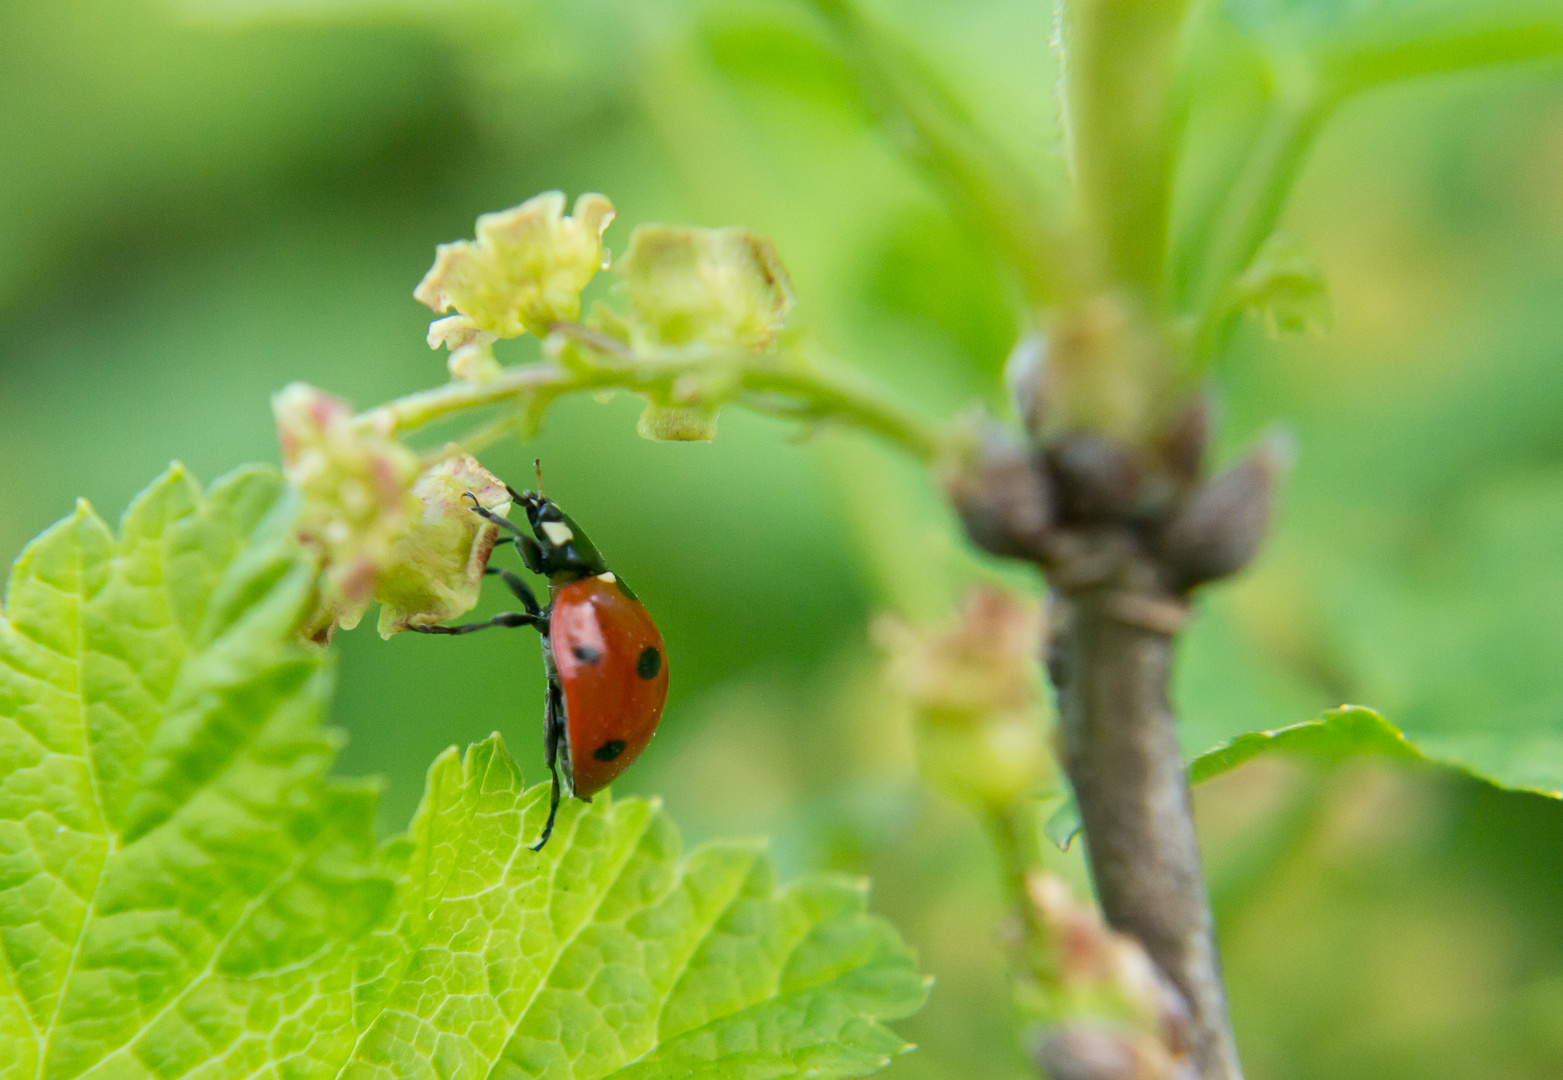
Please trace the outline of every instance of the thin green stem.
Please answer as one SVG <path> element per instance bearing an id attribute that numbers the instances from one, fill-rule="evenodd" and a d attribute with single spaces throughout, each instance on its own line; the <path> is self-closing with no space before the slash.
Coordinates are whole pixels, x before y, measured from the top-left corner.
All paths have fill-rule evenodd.
<path id="1" fill-rule="evenodd" d="M 567 366 L 546 362 L 510 368 L 490 381 L 454 382 L 392 401 L 358 416 L 358 424 L 391 435 L 405 434 L 434 421 L 497 405 L 512 404 L 520 407 L 472 435 L 465 446 L 486 445 L 529 413 L 537 415 L 559 397 L 574 393 L 621 389 L 644 394 L 658 400 L 678 400 L 680 384 L 719 369 L 730 380 L 717 405 L 732 401 L 760 413 L 809 422 L 839 422 L 875 435 L 922 461 L 931 461 L 942 443 L 938 432 L 891 402 L 881 389 L 782 356 L 748 353 L 725 355 L 640 355 L 571 323 L 555 329 L 589 348 L 595 361 Z"/>

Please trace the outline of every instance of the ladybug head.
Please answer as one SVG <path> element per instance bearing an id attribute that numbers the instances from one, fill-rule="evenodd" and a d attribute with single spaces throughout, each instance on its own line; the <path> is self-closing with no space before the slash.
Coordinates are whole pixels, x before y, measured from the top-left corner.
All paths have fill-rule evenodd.
<path id="1" fill-rule="evenodd" d="M 528 569 L 554 580 L 573 580 L 606 572 L 606 563 L 593 544 L 579 526 L 553 502 L 538 492 L 520 492 L 506 486 L 515 504 L 524 508 L 535 539 L 525 538 L 517 542 Z"/>

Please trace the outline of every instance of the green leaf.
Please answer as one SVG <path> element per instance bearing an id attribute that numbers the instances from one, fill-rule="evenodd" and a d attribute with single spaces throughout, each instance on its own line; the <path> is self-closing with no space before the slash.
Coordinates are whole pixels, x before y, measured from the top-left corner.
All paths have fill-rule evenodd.
<path id="1" fill-rule="evenodd" d="M 909 1048 L 880 1022 L 909 1015 L 921 1005 L 927 991 L 910 955 L 886 923 L 866 914 L 863 884 L 819 876 L 778 891 L 773 866 L 756 845 L 705 846 L 681 861 L 677 832 L 655 803 L 598 796 L 590 808 L 572 800 L 561 808 L 557 832 L 540 854 L 527 849 L 542 827 L 549 799 L 546 785 L 526 788 L 497 734 L 459 758 L 452 749 L 434 763 L 424 803 L 400 851 L 409 868 L 402 885 L 397 931 L 382 960 L 385 975 L 366 985 L 366 1000 L 383 998 L 384 1010 L 362 1039 L 341 1076 L 357 1080 L 446 1076 L 697 1077 L 861 1076 Z"/>
<path id="2" fill-rule="evenodd" d="M 1226 772 L 1263 753 L 1276 752 L 1304 755 L 1322 762 L 1334 763 L 1356 756 L 1375 756 L 1397 761 L 1424 761 L 1428 760 L 1399 730 L 1377 713 L 1365 708 L 1349 706 L 1325 712 L 1319 719 L 1272 730 L 1247 733 L 1197 756 L 1188 766 L 1190 784 L 1197 784 Z"/>
<path id="3" fill-rule="evenodd" d="M 1492 786 L 1563 798 L 1563 791 L 1550 786 L 1515 752 L 1488 755 L 1495 768 L 1491 773 L 1472 766 L 1473 753 L 1468 745 L 1450 745 L 1448 754 L 1425 752 L 1377 712 L 1360 706 L 1345 706 L 1325 712 L 1319 719 L 1276 729 L 1242 734 L 1193 758 L 1187 766 L 1190 786 L 1213 779 L 1265 753 L 1293 754 L 1329 765 L 1358 757 L 1375 757 L 1394 762 L 1427 764 L 1453 769 Z M 1082 829 L 1078 804 L 1071 793 L 1044 821 L 1044 832 L 1060 849 L 1066 850 Z M 1548 757 L 1556 750 L 1547 746 Z"/>
<path id="4" fill-rule="evenodd" d="M 914 1012 L 927 992 L 908 951 L 885 922 L 866 914 L 862 884 L 816 877 L 779 891 L 770 861 L 753 845 L 710 846 L 680 860 L 678 835 L 657 806 L 643 801 L 568 803 L 544 852 L 529 851 L 547 808 L 547 786 L 526 789 L 498 737 L 434 762 L 425 799 L 407 835 L 373 849 L 374 788 L 327 778 L 338 742 L 321 722 L 330 682 L 326 653 L 295 641 L 314 601 L 315 569 L 291 540 L 296 501 L 273 472 L 245 470 L 204 493 L 176 466 L 133 503 L 116 537 L 86 505 L 35 541 L 14 566 L 0 623 L 0 1078 L 298 1077 L 683 1076 L 864 1076 L 909 1047 L 881 1023 Z"/>
<path id="5" fill-rule="evenodd" d="M 1357 757 L 1376 757 L 1395 762 L 1428 764 L 1454 769 L 1494 786 L 1536 793 L 1556 798 L 1563 797 L 1563 791 L 1536 782 L 1516 770 L 1502 769 L 1495 773 L 1485 773 L 1471 766 L 1469 753 L 1429 753 L 1409 740 L 1400 730 L 1375 711 L 1354 705 L 1326 711 L 1319 719 L 1274 730 L 1246 733 L 1198 756 L 1188 764 L 1190 784 L 1200 783 L 1222 774 L 1264 753 L 1288 753 L 1331 764 Z"/>
<path id="6" fill-rule="evenodd" d="M 245 470 L 203 493 L 176 465 L 132 504 L 116 538 L 86 504 L 30 544 L 10 574 L 0 632 L 0 1034 L 0 1076 L 113 1077 L 250 1074 L 286 1060 L 303 1075 L 351 1046 L 352 966 L 348 943 L 379 916 L 391 896 L 390 882 L 373 868 L 371 792 L 326 781 L 336 742 L 319 724 L 330 681 L 322 655 L 291 640 L 312 599 L 313 567 L 300 559 L 290 539 L 291 504 L 276 474 Z"/>

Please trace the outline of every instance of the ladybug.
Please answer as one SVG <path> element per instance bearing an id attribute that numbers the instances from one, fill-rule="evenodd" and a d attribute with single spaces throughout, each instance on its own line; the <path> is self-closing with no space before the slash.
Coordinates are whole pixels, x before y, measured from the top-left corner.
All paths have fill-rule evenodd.
<path id="1" fill-rule="evenodd" d="M 549 580 L 550 603 L 543 609 L 526 583 L 513 571 L 489 568 L 485 574 L 498 574 L 526 610 L 499 614 L 486 621 L 452 626 L 414 626 L 421 633 L 459 635 L 493 627 L 532 627 L 540 631 L 547 684 L 545 703 L 545 757 L 553 780 L 549 813 L 541 837 L 530 850 L 539 851 L 551 836 L 564 787 L 583 802 L 612 782 L 636 760 L 655 733 L 666 699 L 668 679 L 664 642 L 649 613 L 626 583 L 613 572 L 581 528 L 542 492 L 518 492 L 506 485 L 513 502 L 525 509 L 531 534 L 481 505 L 469 494 L 474 512 L 513 535 L 499 543 L 514 542 L 527 569 Z"/>

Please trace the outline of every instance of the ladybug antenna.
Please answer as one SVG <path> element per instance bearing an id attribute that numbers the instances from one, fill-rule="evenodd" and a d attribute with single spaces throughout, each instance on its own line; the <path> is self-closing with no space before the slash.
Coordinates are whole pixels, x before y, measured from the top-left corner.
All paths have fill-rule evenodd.
<path id="1" fill-rule="evenodd" d="M 541 463 L 540 458 L 534 459 L 534 466 L 536 474 L 537 485 L 536 492 L 541 497 L 543 493 L 543 487 Z"/>

